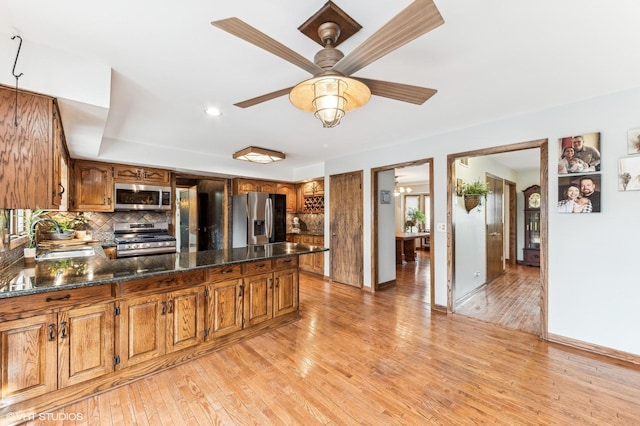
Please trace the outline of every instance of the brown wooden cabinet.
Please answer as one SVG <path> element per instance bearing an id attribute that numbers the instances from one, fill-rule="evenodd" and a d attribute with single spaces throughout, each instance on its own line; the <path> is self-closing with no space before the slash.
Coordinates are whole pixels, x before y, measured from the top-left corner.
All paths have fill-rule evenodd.
<path id="1" fill-rule="evenodd" d="M 68 153 L 61 119 L 57 103 L 54 100 L 53 108 L 52 131 L 53 142 L 52 145 L 52 165 L 51 188 L 51 207 L 53 208 L 66 210 L 67 206 L 68 188 L 68 174 L 67 167 L 70 158 Z"/>
<path id="2" fill-rule="evenodd" d="M 289 213 L 295 213 L 297 210 L 297 196 L 296 189 L 294 184 L 284 183 L 278 183 L 277 186 L 276 193 L 286 195 L 286 211 Z"/>
<path id="3" fill-rule="evenodd" d="M 58 317 L 59 384 L 59 388 L 65 387 L 92 379 L 114 371 L 114 304 L 110 302 L 81 308 L 66 308 L 61 311 Z"/>
<path id="4" fill-rule="evenodd" d="M 69 199 L 69 210 L 76 211 L 99 212 L 111 212 L 114 210 L 113 197 L 114 186 L 113 181 L 113 168 L 111 164 L 99 162 L 80 160 L 74 160 L 72 163 L 70 177 L 72 189 Z"/>
<path id="5" fill-rule="evenodd" d="M 114 182 L 136 183 L 154 185 L 167 186 L 171 184 L 171 171 L 162 169 L 150 168 L 146 168 L 134 166 L 118 164 L 114 164 Z"/>
<path id="6" fill-rule="evenodd" d="M 58 182 L 54 182 L 54 128 L 53 115 L 54 107 L 53 98 L 23 91 L 19 91 L 17 96 L 14 88 L 0 87 L 0 139 L 2 143 L 0 147 L 0 158 L 5 159 L 0 176 L 0 208 L 31 208 L 58 209 L 58 204 L 52 199 L 52 193 L 59 192 Z"/>
<path id="7" fill-rule="evenodd" d="M 241 194 L 248 192 L 257 192 L 276 193 L 277 189 L 277 184 L 278 183 L 274 182 L 252 179 L 239 178 L 235 178 L 232 182 L 232 190 L 234 195 Z"/>
<path id="8" fill-rule="evenodd" d="M 120 362 L 118 368 L 124 368 L 154 359 L 171 352 L 195 346 L 204 340 L 204 286 L 196 286 L 164 293 L 144 295 L 129 298 L 121 303 Z M 145 279 L 141 284 L 146 285 L 150 281 Z"/>
<path id="9" fill-rule="evenodd" d="M 48 313 L 0 323 L 0 348 L 2 355 L 0 360 L 1 382 L 1 396 L 3 404 L 11 404 L 49 393 L 57 388 L 57 341 L 55 335 L 56 314 Z"/>
<path id="10" fill-rule="evenodd" d="M 320 180 L 311 181 L 297 184 L 297 212 L 304 213 L 324 213 L 324 181 Z"/>
<path id="11" fill-rule="evenodd" d="M 114 303 L 100 301 L 110 297 L 110 286 L 65 291 L 63 296 L 40 294 L 20 297 L 13 303 L 4 303 L 0 313 L 9 320 L 0 323 L 0 365 L 2 388 L 0 397 L 4 406 L 33 398 L 110 373 L 114 370 Z M 25 307 L 33 311 L 24 311 Z M 92 301 L 97 303 L 89 306 Z"/>
<path id="12" fill-rule="evenodd" d="M 324 273 L 324 252 L 317 253 L 313 253 L 299 256 L 299 265 L 300 269 L 305 271 L 323 275 Z M 317 246 L 324 247 L 324 236 L 302 235 L 297 235 L 294 241 L 297 243 L 313 246 Z"/>
<path id="13" fill-rule="evenodd" d="M 288 269 L 286 270 L 274 272 L 275 289 L 273 295 L 273 316 L 276 317 L 296 311 L 299 306 L 299 275 L 297 269 Z"/>

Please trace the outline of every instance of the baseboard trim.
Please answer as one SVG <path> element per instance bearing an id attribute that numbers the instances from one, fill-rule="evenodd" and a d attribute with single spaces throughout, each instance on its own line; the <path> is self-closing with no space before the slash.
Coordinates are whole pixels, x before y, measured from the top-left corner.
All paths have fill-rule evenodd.
<path id="1" fill-rule="evenodd" d="M 555 334 L 549 333 L 547 341 L 578 349 L 588 352 L 631 363 L 636 365 L 640 365 L 640 356 L 626 352 L 613 349 L 566 337 Z"/>
<path id="2" fill-rule="evenodd" d="M 396 279 L 394 279 L 382 283 L 378 283 L 376 286 L 376 290 L 383 290 L 392 286 L 394 286 L 397 284 Z"/>

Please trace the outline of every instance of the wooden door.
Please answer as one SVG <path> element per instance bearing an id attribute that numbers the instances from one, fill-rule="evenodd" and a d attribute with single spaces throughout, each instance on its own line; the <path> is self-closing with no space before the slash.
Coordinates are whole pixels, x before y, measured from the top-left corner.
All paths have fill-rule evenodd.
<path id="1" fill-rule="evenodd" d="M 207 340 L 229 334 L 242 329 L 243 308 L 242 289 L 242 279 L 233 279 L 212 284 L 208 286 L 207 313 L 207 324 L 206 326 L 209 330 Z"/>
<path id="2" fill-rule="evenodd" d="M 279 271 L 274 273 L 275 288 L 274 293 L 274 317 L 275 317 L 296 311 L 298 309 L 299 275 L 297 269 L 289 269 L 291 270 Z"/>
<path id="3" fill-rule="evenodd" d="M 164 294 L 135 297 L 123 302 L 121 310 L 120 345 L 120 363 L 118 368 L 123 368 L 156 358 L 165 353 L 166 323 L 167 306 Z"/>
<path id="4" fill-rule="evenodd" d="M 273 316 L 273 309 L 272 305 L 273 297 L 273 273 L 265 273 L 244 278 L 244 286 L 243 291 L 244 301 L 244 327 L 249 327 L 271 319 Z"/>
<path id="5" fill-rule="evenodd" d="M 194 346 L 202 342 L 204 335 L 204 286 L 194 287 L 172 292 L 167 295 L 167 336 L 166 340 L 167 348 L 167 353 Z"/>
<path id="6" fill-rule="evenodd" d="M 65 309 L 61 311 L 58 320 L 58 351 L 59 378 L 60 388 L 75 384 L 110 373 L 114 370 L 114 303 L 105 303 L 98 305 L 75 309 Z"/>
<path id="7" fill-rule="evenodd" d="M 486 248 L 487 256 L 486 260 L 487 270 L 487 282 L 490 282 L 504 273 L 504 229 L 503 206 L 503 187 L 504 183 L 503 179 L 488 175 L 486 179 L 491 192 L 487 196 L 486 200 L 487 204 L 486 209 Z"/>
<path id="8" fill-rule="evenodd" d="M 361 288 L 363 284 L 363 208 L 362 171 L 330 176 L 330 229 L 331 233 L 330 248 L 330 272 L 332 280 Z"/>
<path id="9" fill-rule="evenodd" d="M 0 323 L 0 361 L 1 399 L 4 406 L 51 392 L 57 388 L 57 363 L 56 314 L 46 314 Z"/>

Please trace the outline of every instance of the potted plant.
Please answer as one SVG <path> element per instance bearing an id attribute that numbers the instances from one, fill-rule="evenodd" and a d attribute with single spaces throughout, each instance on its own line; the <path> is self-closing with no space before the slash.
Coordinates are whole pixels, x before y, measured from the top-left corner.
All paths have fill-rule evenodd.
<path id="1" fill-rule="evenodd" d="M 86 232 L 88 228 L 88 222 L 89 222 L 88 218 L 84 212 L 79 212 L 72 221 L 75 230 L 76 238 L 80 239 L 84 239 L 86 236 Z"/>
<path id="2" fill-rule="evenodd" d="M 421 224 L 423 224 L 426 219 L 425 214 L 421 210 L 414 208 L 409 208 L 407 214 L 408 219 L 405 223 L 405 227 L 412 227 L 417 225 L 419 229 Z"/>
<path id="3" fill-rule="evenodd" d="M 463 184 L 462 193 L 464 200 L 465 204 L 465 208 L 468 213 L 474 208 L 478 206 L 481 202 L 481 198 L 486 196 L 490 191 L 487 183 L 478 179 L 472 182 Z"/>

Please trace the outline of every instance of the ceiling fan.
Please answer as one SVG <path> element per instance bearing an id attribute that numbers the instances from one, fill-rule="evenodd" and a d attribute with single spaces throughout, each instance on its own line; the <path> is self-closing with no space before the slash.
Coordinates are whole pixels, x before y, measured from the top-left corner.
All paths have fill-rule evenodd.
<path id="1" fill-rule="evenodd" d="M 356 72 L 398 48 L 443 24 L 444 20 L 432 0 L 415 0 L 397 15 L 346 56 L 339 50 L 335 48 L 342 30 L 341 25 L 350 25 L 351 35 L 359 30 L 360 26 L 330 1 L 306 22 L 318 22 L 317 30 L 318 42 L 325 47 L 315 55 L 313 62 L 309 60 L 239 19 L 234 17 L 211 22 L 212 25 L 267 51 L 311 73 L 314 77 L 293 87 L 286 88 L 237 103 L 237 107 L 246 108 L 288 94 L 291 102 L 298 108 L 312 112 L 322 121 L 324 127 L 334 127 L 339 124 L 345 112 L 360 107 L 368 101 L 371 94 L 420 105 L 436 93 L 434 89 L 351 76 Z M 334 12 L 325 14 L 327 10 Z"/>

